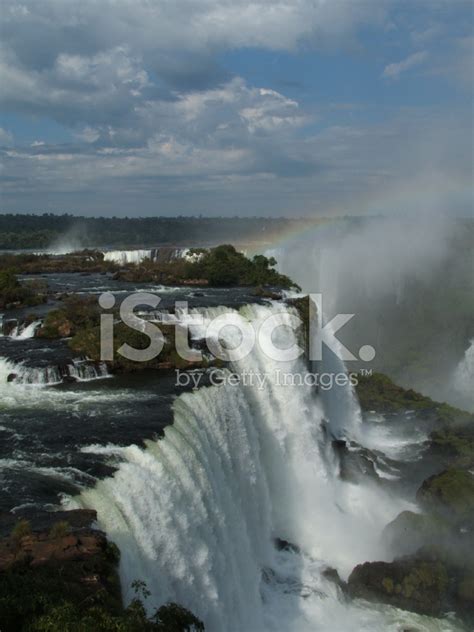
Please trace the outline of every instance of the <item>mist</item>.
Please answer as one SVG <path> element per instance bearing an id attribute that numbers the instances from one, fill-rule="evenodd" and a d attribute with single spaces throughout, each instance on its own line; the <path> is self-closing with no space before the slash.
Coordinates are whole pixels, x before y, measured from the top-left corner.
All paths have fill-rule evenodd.
<path id="1" fill-rule="evenodd" d="M 81 222 L 77 222 L 73 226 L 58 237 L 53 240 L 48 250 L 51 254 L 60 255 L 71 253 L 88 247 L 92 247 L 93 242 L 90 237 L 87 227 Z"/>
<path id="2" fill-rule="evenodd" d="M 473 408 L 472 398 L 466 395 L 472 388 L 472 354 L 465 355 L 474 334 L 473 311 L 473 257 L 472 244 L 474 229 L 472 221 L 437 218 L 408 219 L 391 217 L 341 221 L 307 235 L 289 241 L 280 248 L 270 251 L 278 261 L 280 270 L 294 279 L 308 292 L 322 292 L 323 308 L 327 317 L 340 313 L 356 314 L 339 333 L 339 338 L 356 355 L 361 346 L 369 344 L 375 348 L 377 357 L 371 362 L 354 364 L 384 372 L 403 385 L 412 387 L 436 399 L 444 399 L 456 405 Z"/>

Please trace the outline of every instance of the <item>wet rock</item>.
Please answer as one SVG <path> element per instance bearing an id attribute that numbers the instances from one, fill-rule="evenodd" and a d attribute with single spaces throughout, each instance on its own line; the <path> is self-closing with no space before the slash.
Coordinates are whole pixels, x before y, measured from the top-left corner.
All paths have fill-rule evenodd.
<path id="1" fill-rule="evenodd" d="M 329 581 L 333 583 L 337 586 L 343 591 L 345 591 L 347 586 L 345 582 L 341 579 L 337 570 L 331 567 L 328 567 L 322 571 L 322 575 Z"/>
<path id="2" fill-rule="evenodd" d="M 284 539 L 279 538 L 275 538 L 274 542 L 275 544 L 276 549 L 280 551 L 286 551 L 294 553 L 299 553 L 300 551 L 299 546 L 295 545 Z"/>
<path id="3" fill-rule="evenodd" d="M 64 374 L 62 378 L 63 383 L 71 383 L 69 384 L 75 383 L 77 382 L 77 378 L 68 374 Z"/>
<path id="4" fill-rule="evenodd" d="M 420 557 L 407 557 L 390 562 L 368 562 L 357 566 L 352 572 L 348 581 L 348 591 L 351 596 L 371 600 L 379 601 L 408 610 L 437 617 L 449 608 L 450 584 L 447 570 L 444 564 L 438 560 Z"/>
<path id="5" fill-rule="evenodd" d="M 340 474 L 341 480 L 352 481 L 356 480 L 361 476 L 369 476 L 374 479 L 378 479 L 375 469 L 375 455 L 369 450 L 353 444 L 350 446 L 345 440 L 333 440 L 332 445 L 339 459 Z"/>
<path id="6" fill-rule="evenodd" d="M 452 522 L 460 523 L 473 524 L 474 516 L 474 476 L 469 470 L 451 468 L 428 478 L 422 484 L 417 493 L 417 501 L 428 510 L 437 514 L 444 516 Z"/>

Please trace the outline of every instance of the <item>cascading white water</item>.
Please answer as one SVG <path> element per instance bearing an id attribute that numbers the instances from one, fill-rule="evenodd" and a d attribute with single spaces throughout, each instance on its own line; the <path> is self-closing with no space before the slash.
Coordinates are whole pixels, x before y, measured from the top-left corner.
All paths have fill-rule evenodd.
<path id="1" fill-rule="evenodd" d="M 82 382 L 105 378 L 110 376 L 107 367 L 105 363 L 93 363 L 87 360 L 74 360 L 69 364 L 62 366 L 55 366 L 33 367 L 20 363 L 14 362 L 6 358 L 0 357 L 0 387 L 4 388 L 3 384 L 9 388 L 20 385 L 50 386 L 60 384 L 67 378 L 71 378 L 77 381 Z"/>
<path id="2" fill-rule="evenodd" d="M 72 363 L 67 365 L 67 372 L 68 376 L 75 379 L 80 382 L 85 382 L 103 378 L 111 377 L 106 364 L 102 362 L 98 363 L 92 363 L 86 359 L 87 360 L 73 360 Z"/>
<path id="3" fill-rule="evenodd" d="M 191 253 L 189 248 L 177 248 L 163 247 L 163 248 L 128 250 L 112 250 L 103 252 L 105 261 L 112 261 L 121 265 L 134 264 L 138 264 L 147 259 L 153 260 L 157 260 L 161 258 L 165 261 L 170 261 L 178 259 L 185 259 L 192 262 L 198 261 L 203 255 L 196 253 Z"/>
<path id="4" fill-rule="evenodd" d="M 153 251 L 151 250 L 137 249 L 139 250 L 119 250 L 107 251 L 103 252 L 105 261 L 111 261 L 122 265 L 133 264 L 137 264 L 147 259 L 151 259 Z"/>
<path id="5" fill-rule="evenodd" d="M 319 372 L 322 385 L 320 389 L 320 393 L 325 412 L 330 421 L 330 428 L 332 436 L 336 439 L 360 439 L 360 426 L 362 421 L 360 407 L 350 380 L 345 380 L 346 368 L 342 358 L 342 346 L 335 335 L 331 320 L 327 324 L 323 313 L 318 313 L 318 307 L 310 300 L 312 319 L 311 333 L 313 340 L 313 344 L 318 341 L 321 360 L 314 363 L 314 368 Z M 324 330 L 324 335 L 318 336 Z M 330 388 L 325 388 L 327 383 Z M 321 318 L 321 324 L 317 320 Z M 326 377 L 325 383 L 322 378 Z"/>
<path id="6" fill-rule="evenodd" d="M 42 322 L 41 320 L 37 320 L 32 322 L 25 326 L 24 324 L 17 325 L 12 331 L 10 335 L 11 339 L 21 340 L 28 339 L 34 337 L 37 329 L 41 326 Z"/>
<path id="7" fill-rule="evenodd" d="M 454 388 L 460 396 L 462 400 L 462 405 L 471 410 L 474 410 L 474 340 L 472 340 L 461 361 L 457 367 L 454 376 Z"/>
<path id="8" fill-rule="evenodd" d="M 344 577 L 358 561 L 385 558 L 379 537 L 384 526 L 407 506 L 374 485 L 356 485 L 340 480 L 325 429 L 325 417 L 332 433 L 332 420 L 312 386 L 281 385 L 281 373 L 296 375 L 308 371 L 302 359 L 282 363 L 271 359 L 258 344 L 245 359 L 234 362 L 231 369 L 242 378 L 238 386 L 228 382 L 181 395 L 174 405 L 174 424 L 166 428 L 163 440 L 148 441 L 145 449 L 135 446 L 106 449 L 123 460 L 114 476 L 99 482 L 95 488 L 82 493 L 75 503 L 97 509 L 100 524 L 121 549 L 121 574 L 127 600 L 133 596 L 127 589 L 135 578 L 145 580 L 151 592 L 149 607 L 173 600 L 189 608 L 203 620 L 209 632 L 295 631 L 400 630 L 399 623 L 423 621 L 414 615 L 383 608 L 345 603 L 321 572 L 326 565 L 335 566 Z M 266 319 L 282 309 L 282 305 L 242 307 L 240 317 L 258 330 Z M 275 331 L 282 349 L 295 342 L 295 334 L 286 326 Z M 296 544 L 300 552 L 277 551 L 272 542 L 278 537 Z M 220 334 L 231 347 L 236 343 L 236 333 L 228 326 Z M 207 320 L 223 313 L 219 308 L 203 310 Z M 281 318 L 289 326 L 288 313 Z M 426 629 L 439 629 L 433 623 Z"/>

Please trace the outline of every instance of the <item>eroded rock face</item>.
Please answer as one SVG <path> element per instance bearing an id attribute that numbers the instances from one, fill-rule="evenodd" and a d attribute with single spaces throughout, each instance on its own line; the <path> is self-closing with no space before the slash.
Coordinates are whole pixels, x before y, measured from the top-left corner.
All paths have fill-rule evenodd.
<path id="1" fill-rule="evenodd" d="M 61 537 L 51 538 L 50 533 L 34 533 L 24 536 L 18 541 L 12 538 L 5 539 L 0 542 L 0 572 L 7 570 L 16 563 L 21 563 L 31 568 L 50 563 L 71 561 L 69 562 L 85 561 L 105 551 L 107 547 L 107 541 L 104 534 L 98 531 L 87 530 L 76 534 L 71 533 Z"/>
<path id="2" fill-rule="evenodd" d="M 7 514 L 0 515 L 0 528 L 3 534 L 0 540 L 0 628 L 6 632 L 27 629 L 38 617 L 47 616 L 56 607 L 60 607 L 64 604 L 88 604 L 103 603 L 108 612 L 117 612 L 122 608 L 120 583 L 117 570 L 119 556 L 117 548 L 108 542 L 104 533 L 90 527 L 96 516 L 95 511 L 77 510 L 69 512 L 41 512 L 31 513 L 31 521 Z M 9 527 L 9 534 L 4 533 Z"/>

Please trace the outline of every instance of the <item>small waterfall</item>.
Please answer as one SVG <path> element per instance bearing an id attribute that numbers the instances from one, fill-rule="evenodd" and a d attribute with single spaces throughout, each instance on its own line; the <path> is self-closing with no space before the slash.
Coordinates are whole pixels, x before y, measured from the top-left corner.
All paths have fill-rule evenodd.
<path id="1" fill-rule="evenodd" d="M 20 385 L 50 386 L 57 385 L 69 380 L 74 381 L 83 382 L 110 377 L 107 367 L 105 363 L 94 363 L 88 360 L 77 359 L 68 364 L 60 366 L 45 366 L 35 367 L 27 366 L 23 363 L 14 362 L 6 358 L 0 357 L 0 386 L 5 384 Z"/>
<path id="2" fill-rule="evenodd" d="M 106 378 L 110 376 L 107 366 L 104 362 L 97 363 L 93 363 L 88 360 L 76 360 L 72 360 L 72 364 L 67 365 L 67 375 L 79 382 L 86 382 L 98 379 Z"/>
<path id="3" fill-rule="evenodd" d="M 312 632 L 316 630 L 373 629 L 398 629 L 385 627 L 380 615 L 360 611 L 339 599 L 336 587 L 325 579 L 321 571 L 328 565 L 336 567 L 345 577 L 356 563 L 370 559 L 385 559 L 378 541 L 382 528 L 404 508 L 403 503 L 385 497 L 379 487 L 347 484 L 337 477 L 337 467 L 326 438 L 324 418 L 332 425 L 332 412 L 326 410 L 314 387 L 281 381 L 282 374 L 296 376 L 307 372 L 304 360 L 275 361 L 257 344 L 245 358 L 232 363 L 230 370 L 221 371 L 224 383 L 181 395 L 174 404 L 174 424 L 166 428 L 163 440 L 147 441 L 145 449 L 133 445 L 119 450 L 123 461 L 114 476 L 100 481 L 95 488 L 83 492 L 76 503 L 97 509 L 101 525 L 121 549 L 121 574 L 125 590 L 135 578 L 145 580 L 151 592 L 149 606 L 156 606 L 170 600 L 181 603 L 202 618 L 209 632 L 278 631 Z M 274 331 L 280 349 L 296 343 L 288 312 L 280 303 L 270 306 L 247 306 L 232 314 L 259 331 L 268 318 L 280 313 L 283 326 Z M 278 551 L 273 542 L 278 537 L 297 545 L 298 551 Z M 221 337 L 232 348 L 238 336 L 231 326 L 222 328 Z M 223 313 L 219 308 L 201 310 L 207 321 Z M 374 625 L 365 626 L 370 616 L 379 617 Z M 232 374 L 241 377 L 233 382 L 225 378 Z"/>
<path id="4" fill-rule="evenodd" d="M 164 263 L 180 259 L 184 259 L 191 262 L 197 262 L 202 256 L 201 254 L 191 253 L 189 248 L 177 248 L 166 246 L 152 249 L 122 250 L 103 251 L 105 261 L 112 261 L 120 265 L 138 264 L 147 259 Z"/>
<path id="5" fill-rule="evenodd" d="M 463 358 L 456 369 L 454 376 L 454 388 L 461 398 L 462 400 L 462 405 L 471 410 L 474 410 L 474 338 L 465 353 Z"/>
<path id="6" fill-rule="evenodd" d="M 138 250 L 115 250 L 103 252 L 104 256 L 104 261 L 109 261 L 117 263 L 120 265 L 137 264 L 147 259 L 151 259 L 153 254 L 153 250 L 136 249 Z"/>
<path id="7" fill-rule="evenodd" d="M 10 335 L 11 339 L 22 340 L 32 338 L 34 337 L 37 329 L 41 326 L 42 322 L 41 320 L 36 320 L 26 325 L 23 323 L 17 325 L 12 331 Z"/>

